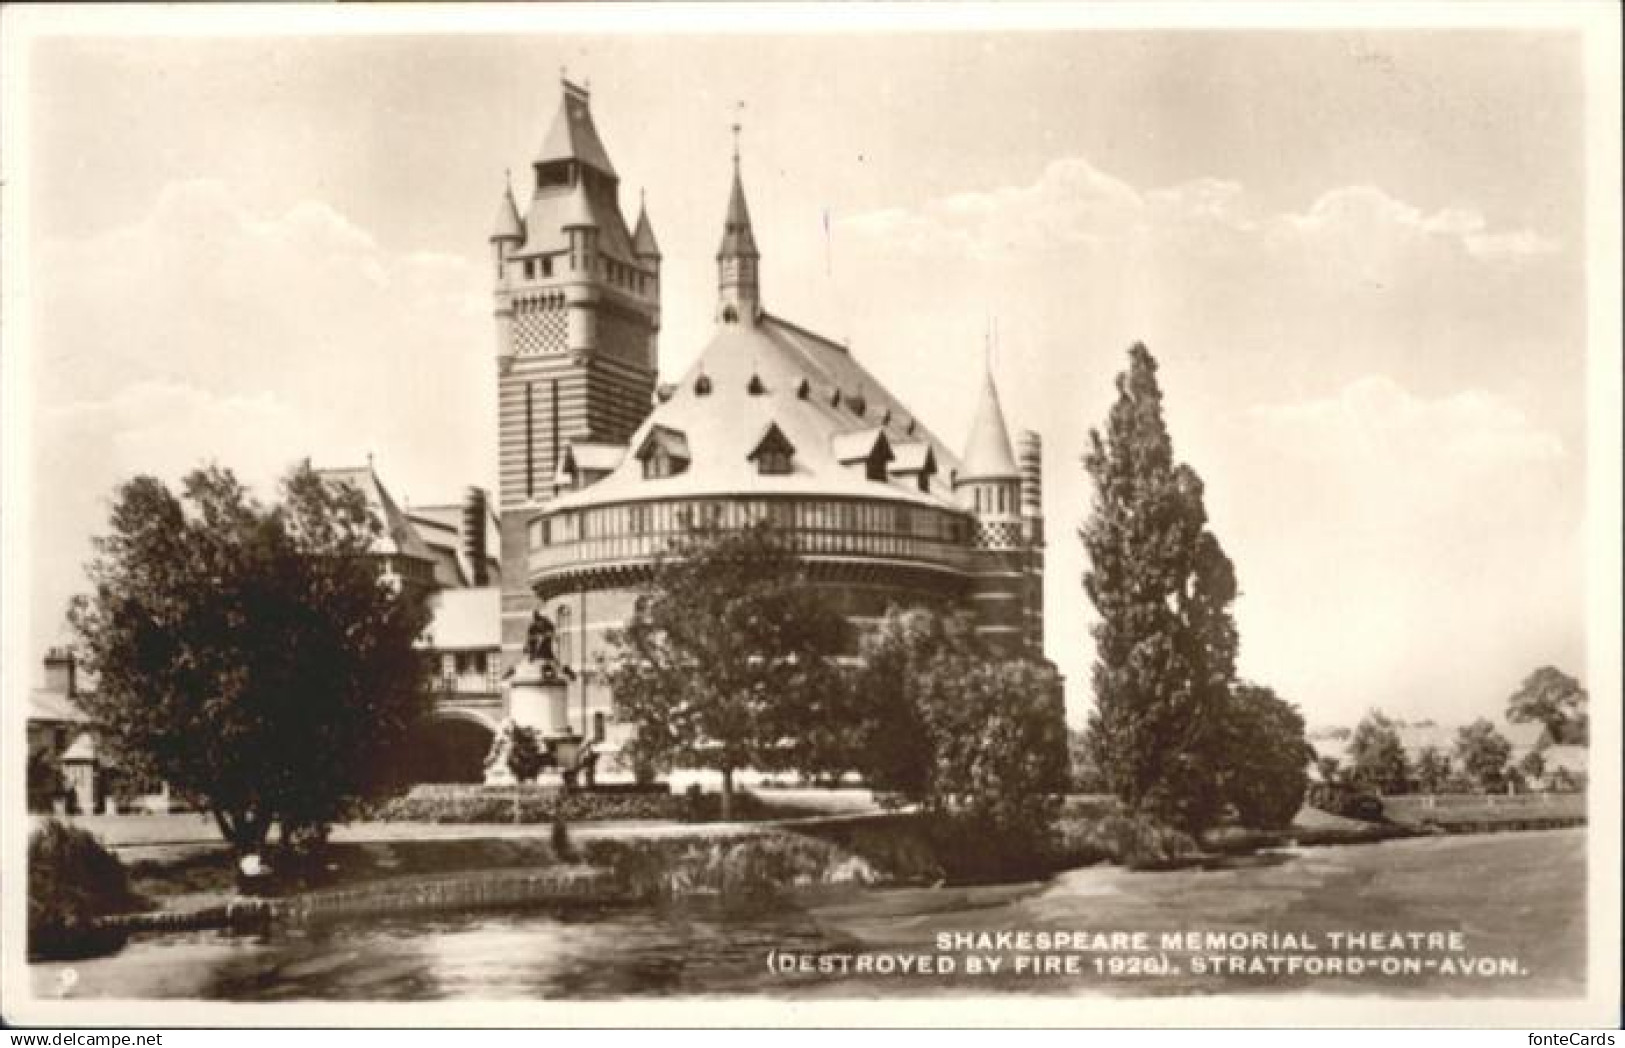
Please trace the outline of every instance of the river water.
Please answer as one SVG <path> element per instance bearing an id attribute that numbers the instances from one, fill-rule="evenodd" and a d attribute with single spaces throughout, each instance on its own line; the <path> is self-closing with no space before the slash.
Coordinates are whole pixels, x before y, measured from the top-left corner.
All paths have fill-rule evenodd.
<path id="1" fill-rule="evenodd" d="M 1281 851 L 1242 859 L 1217 869 L 1138 874 L 1107 866 L 1072 871 L 1040 884 L 854 891 L 749 910 L 704 900 L 661 908 L 563 915 L 537 912 L 406 918 L 281 931 L 265 939 L 202 933 L 138 937 L 117 954 L 88 961 L 33 965 L 34 990 L 41 996 L 242 1000 L 512 1000 L 727 994 L 884 997 L 952 991 L 1139 995 L 1302 991 L 1413 996 L 1566 996 L 1582 993 L 1585 958 L 1585 830 L 1575 829 Z M 1346 955 L 1334 936 L 1345 933 L 1435 934 L 1436 950 L 1421 940 L 1359 949 L 1369 968 L 1358 974 L 1326 968 L 1329 959 Z M 1220 951 L 1233 971 L 1217 971 L 1213 946 L 1170 951 L 1162 934 L 1274 932 L 1278 940 Z M 1101 940 L 1081 949 L 1042 950 L 1035 936 L 1059 931 L 1088 936 L 1145 933 L 1147 950 Z M 998 972 L 969 975 L 965 969 L 975 954 L 1000 960 Z M 1000 932 L 1035 934 L 1030 944 L 994 938 Z"/>

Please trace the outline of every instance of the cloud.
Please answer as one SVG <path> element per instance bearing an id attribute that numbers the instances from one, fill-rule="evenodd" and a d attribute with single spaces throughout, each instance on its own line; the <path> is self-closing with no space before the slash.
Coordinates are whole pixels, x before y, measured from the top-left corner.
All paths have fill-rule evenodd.
<path id="1" fill-rule="evenodd" d="M 1391 467 L 1399 459 L 1434 458 L 1452 463 L 1458 469 L 1545 462 L 1563 458 L 1565 448 L 1559 436 L 1536 427 L 1518 407 L 1484 390 L 1470 389 L 1430 400 L 1417 396 L 1386 376 L 1365 376 L 1350 383 L 1332 396 L 1298 403 L 1257 406 L 1247 412 L 1269 440 L 1290 454 L 1343 465 L 1363 461 Z"/>
<path id="2" fill-rule="evenodd" d="M 116 485 L 138 471 L 172 479 L 208 460 L 231 468 L 265 496 L 291 463 L 308 456 L 318 465 L 358 465 L 371 452 L 397 497 L 424 501 L 451 496 L 467 483 L 488 484 L 495 465 L 487 271 L 481 260 L 419 250 L 398 250 L 322 201 L 306 200 L 272 214 L 252 207 L 221 181 L 192 180 L 166 185 L 143 216 L 88 237 L 47 242 L 37 249 L 32 354 L 36 616 L 42 630 L 53 630 L 66 595 L 78 587 L 89 534 L 105 525 L 107 500 Z"/>
<path id="3" fill-rule="evenodd" d="M 1090 247 L 1131 254 L 1173 245 L 1187 248 L 1235 239 L 1290 255 L 1306 254 L 1367 269 L 1407 252 L 1444 247 L 1481 260 L 1515 261 L 1558 251 L 1560 244 L 1531 230 L 1491 230 L 1483 214 L 1469 207 L 1450 207 L 1430 214 L 1373 186 L 1357 185 L 1327 190 L 1301 212 L 1263 213 L 1237 182 L 1207 178 L 1142 191 L 1077 156 L 1050 162 L 1031 184 L 946 195 L 912 208 L 895 207 L 846 217 L 846 229 L 906 256 L 958 252 L 986 260 Z"/>

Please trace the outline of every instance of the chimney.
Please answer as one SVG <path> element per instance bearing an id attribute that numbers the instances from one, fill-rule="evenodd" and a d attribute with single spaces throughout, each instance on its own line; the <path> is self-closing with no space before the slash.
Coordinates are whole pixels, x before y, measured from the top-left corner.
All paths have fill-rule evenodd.
<path id="1" fill-rule="evenodd" d="M 76 661 L 71 651 L 63 648 L 50 648 L 44 657 L 45 677 L 45 689 L 71 697 L 76 694 Z"/>
<path id="2" fill-rule="evenodd" d="M 487 496 L 483 489 L 471 486 L 465 490 L 459 538 L 462 552 L 469 565 L 472 586 L 481 587 L 491 584 L 488 566 L 487 531 Z"/>

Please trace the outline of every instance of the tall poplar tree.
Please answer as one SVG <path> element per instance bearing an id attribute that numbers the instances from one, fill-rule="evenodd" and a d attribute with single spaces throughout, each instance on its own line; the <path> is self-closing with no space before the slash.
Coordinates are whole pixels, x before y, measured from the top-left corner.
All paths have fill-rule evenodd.
<path id="1" fill-rule="evenodd" d="M 1091 562 L 1083 582 L 1100 618 L 1093 630 L 1097 650 L 1091 677 L 1097 705 L 1090 719 L 1087 744 L 1110 789 L 1132 809 L 1156 815 L 1194 834 L 1212 825 L 1224 800 L 1225 763 L 1223 722 L 1233 680 L 1238 639 L 1230 609 L 1238 589 L 1232 564 L 1207 526 L 1202 481 L 1191 467 L 1176 462 L 1165 422 L 1155 360 L 1143 344 L 1129 350 L 1129 368 L 1117 378 L 1118 395 L 1103 433 L 1092 429 L 1085 464 L 1097 490 L 1093 512 L 1079 532 Z"/>

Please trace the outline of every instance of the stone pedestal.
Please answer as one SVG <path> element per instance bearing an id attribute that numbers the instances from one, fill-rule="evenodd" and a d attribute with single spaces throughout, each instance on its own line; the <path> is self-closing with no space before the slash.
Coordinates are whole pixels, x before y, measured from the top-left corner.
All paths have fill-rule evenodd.
<path id="1" fill-rule="evenodd" d="M 555 667 L 528 659 L 517 665 L 506 687 L 506 706 L 508 719 L 535 732 L 538 741 L 551 757 L 553 766 L 542 771 L 539 782 L 559 781 L 563 769 L 574 768 L 585 737 L 574 731 L 568 720 L 567 683 Z M 514 780 L 506 768 L 488 770 L 487 783 L 509 783 Z"/>

